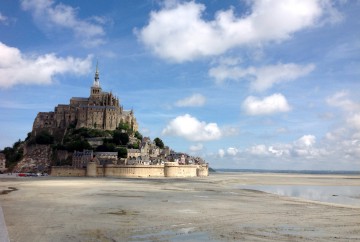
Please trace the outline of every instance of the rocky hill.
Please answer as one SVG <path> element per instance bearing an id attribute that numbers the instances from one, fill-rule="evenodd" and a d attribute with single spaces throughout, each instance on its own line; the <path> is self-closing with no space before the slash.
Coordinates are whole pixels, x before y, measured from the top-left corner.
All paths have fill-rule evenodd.
<path id="1" fill-rule="evenodd" d="M 13 169 L 13 172 L 49 172 L 50 167 L 52 162 L 52 159 L 51 159 L 53 151 L 50 145 L 39 145 L 35 145 L 25 146 L 24 153 L 24 157 L 17 163 Z"/>
<path id="2" fill-rule="evenodd" d="M 48 172 L 51 165 L 54 166 L 72 165 L 72 155 L 74 151 L 92 150 L 96 152 L 118 152 L 118 159 L 133 159 L 133 162 L 145 162 L 149 163 L 155 160 L 158 162 L 163 162 L 166 155 L 170 156 L 170 151 L 169 147 L 165 147 L 161 139 L 157 138 L 153 141 L 148 138 L 143 139 L 142 135 L 138 132 L 138 125 L 133 110 L 124 110 L 117 97 L 110 92 L 105 92 L 101 90 L 99 79 L 99 73 L 97 67 L 93 84 L 90 88 L 90 97 L 72 97 L 67 105 L 59 104 L 50 112 L 39 112 L 34 121 L 32 130 L 28 135 L 25 141 L 18 141 L 11 147 L 7 147 L 1 152 L 5 154 L 8 168 L 16 172 Z M 189 161 L 199 162 L 201 159 L 194 159 L 184 154 L 175 155 L 167 160 L 173 161 L 179 159 L 178 155 L 182 157 L 181 163 L 185 163 Z M 127 154 L 131 152 L 131 157 Z"/>

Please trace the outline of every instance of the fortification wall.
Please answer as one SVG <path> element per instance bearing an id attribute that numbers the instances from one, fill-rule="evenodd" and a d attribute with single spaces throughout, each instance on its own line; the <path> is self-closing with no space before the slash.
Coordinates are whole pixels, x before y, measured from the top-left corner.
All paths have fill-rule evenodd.
<path id="1" fill-rule="evenodd" d="M 105 171 L 104 175 L 107 177 L 164 177 L 164 166 L 162 165 L 113 165 L 109 164 L 105 166 Z"/>
<path id="2" fill-rule="evenodd" d="M 192 165 L 179 165 L 175 163 L 165 163 L 165 165 L 118 165 L 108 164 L 104 166 L 98 165 L 93 162 L 89 162 L 86 169 L 77 168 L 69 167 L 52 167 L 51 174 L 53 176 L 77 176 L 100 177 L 120 177 L 129 178 L 134 177 L 138 178 L 155 177 L 201 177 L 208 176 L 208 166 Z"/>
<path id="3" fill-rule="evenodd" d="M 96 169 L 97 171 L 96 175 L 99 177 L 104 177 L 105 175 L 104 170 L 105 172 L 105 170 L 104 166 L 100 165 L 97 165 Z"/>
<path id="4" fill-rule="evenodd" d="M 176 163 L 170 162 L 166 163 L 165 162 L 164 172 L 164 176 L 167 177 L 196 177 L 197 175 L 197 170 L 199 166 L 197 165 L 180 165 Z"/>
<path id="5" fill-rule="evenodd" d="M 97 177 L 98 175 L 97 169 L 98 167 L 96 163 L 94 162 L 88 162 L 86 170 L 86 176 L 91 177 Z"/>
<path id="6" fill-rule="evenodd" d="M 208 165 L 202 165 L 204 166 L 199 166 L 199 168 L 197 170 L 197 176 L 200 177 L 204 177 L 209 176 L 209 172 Z"/>
<path id="7" fill-rule="evenodd" d="M 54 166 L 52 167 L 51 168 L 51 176 L 55 176 L 70 177 L 82 177 L 86 176 L 86 169 L 84 168 L 79 168 L 60 166 Z"/>

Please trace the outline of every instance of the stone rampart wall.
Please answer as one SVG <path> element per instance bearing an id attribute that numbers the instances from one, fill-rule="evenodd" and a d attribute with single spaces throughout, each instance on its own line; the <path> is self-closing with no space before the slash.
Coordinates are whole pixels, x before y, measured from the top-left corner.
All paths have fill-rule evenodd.
<path id="1" fill-rule="evenodd" d="M 162 165 L 125 165 L 121 166 L 117 165 L 106 165 L 104 169 L 105 173 L 104 175 L 107 177 L 164 177 L 164 166 Z"/>
<path id="2" fill-rule="evenodd" d="M 70 177 L 82 177 L 86 176 L 86 169 L 84 168 L 79 168 L 60 166 L 53 166 L 51 169 L 51 176 L 55 176 Z"/>
<path id="3" fill-rule="evenodd" d="M 199 177 L 208 176 L 208 166 L 192 165 L 180 165 L 172 163 L 167 163 L 164 165 L 114 165 L 110 164 L 103 166 L 97 164 L 89 161 L 87 168 L 85 169 L 69 167 L 52 167 L 51 174 L 53 176 L 78 176 L 101 177 L 135 177 L 139 178 L 154 177 Z"/>
<path id="4" fill-rule="evenodd" d="M 172 163 L 168 162 L 170 163 L 165 163 L 164 172 L 164 176 L 167 177 L 196 177 L 197 175 L 197 169 L 200 167 L 197 165 L 180 165 L 176 163 Z"/>

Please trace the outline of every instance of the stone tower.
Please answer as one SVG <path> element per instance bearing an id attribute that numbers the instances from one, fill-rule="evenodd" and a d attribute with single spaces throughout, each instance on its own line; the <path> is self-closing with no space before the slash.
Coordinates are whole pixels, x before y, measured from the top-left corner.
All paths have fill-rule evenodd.
<path id="1" fill-rule="evenodd" d="M 100 86 L 99 77 L 98 64 L 97 62 L 96 69 L 96 70 L 93 84 L 91 88 L 91 91 L 90 96 L 99 97 L 102 91 L 101 87 Z"/>

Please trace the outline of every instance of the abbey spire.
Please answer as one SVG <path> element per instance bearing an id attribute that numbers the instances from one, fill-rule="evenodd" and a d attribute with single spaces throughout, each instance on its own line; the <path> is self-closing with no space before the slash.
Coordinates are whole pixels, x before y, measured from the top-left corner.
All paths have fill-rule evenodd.
<path id="1" fill-rule="evenodd" d="M 100 86 L 99 78 L 98 63 L 98 61 L 96 65 L 96 69 L 93 85 L 91 86 L 90 95 L 91 96 L 96 97 L 94 96 L 99 97 L 101 94 L 102 90 Z"/>
<path id="2" fill-rule="evenodd" d="M 96 70 L 94 80 L 93 86 L 96 87 L 100 87 L 99 78 L 98 63 L 98 61 L 96 65 Z"/>

